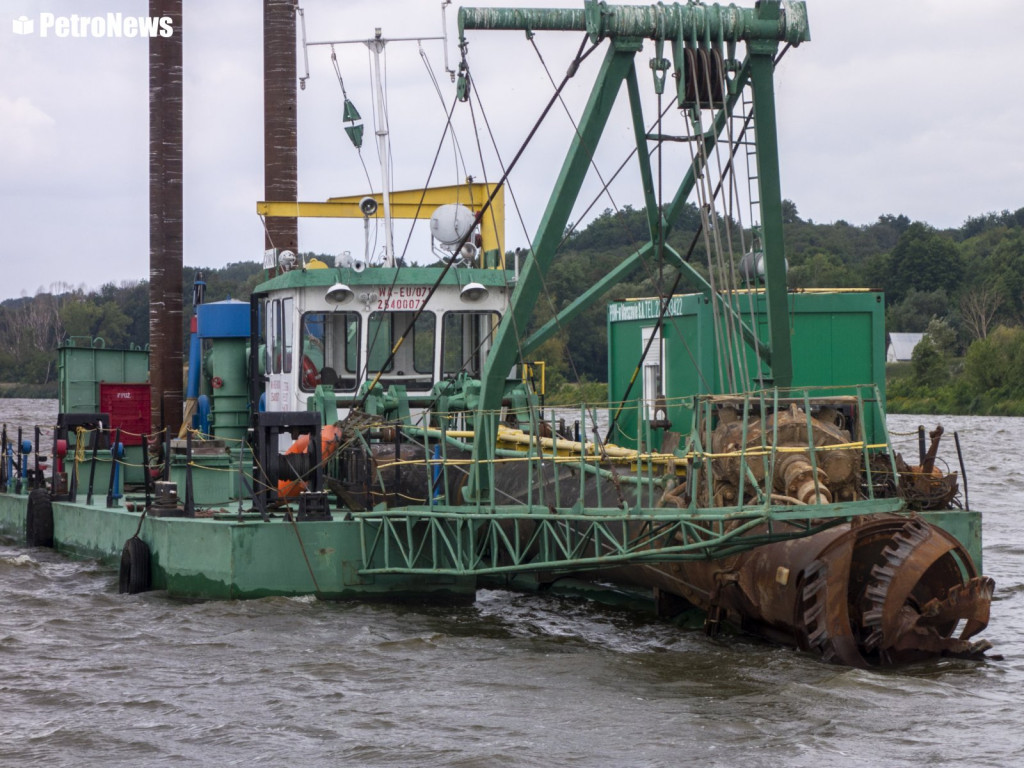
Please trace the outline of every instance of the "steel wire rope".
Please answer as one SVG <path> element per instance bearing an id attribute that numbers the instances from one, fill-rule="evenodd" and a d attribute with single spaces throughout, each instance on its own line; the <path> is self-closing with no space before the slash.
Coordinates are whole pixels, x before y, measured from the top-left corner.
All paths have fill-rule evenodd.
<path id="1" fill-rule="evenodd" d="M 621 400 L 615 416 L 610 422 L 608 431 L 605 439 L 609 441 L 619 414 L 624 410 L 625 403 L 628 398 L 643 360 L 649 348 L 649 342 L 644 350 L 641 359 L 631 378 L 625 394 Z M 696 372 L 706 386 L 710 386 L 701 367 L 699 367 L 685 336 L 679 327 L 675 317 L 669 316 L 669 320 L 683 344 Z M 693 237 L 686 253 L 681 259 L 688 262 L 694 251 L 703 230 L 703 221 L 698 224 L 698 229 Z M 613 180 L 624 168 L 634 154 L 638 152 L 638 148 L 634 147 L 613 175 Z M 641 259 L 641 266 L 647 273 L 648 279 L 657 285 L 653 272 L 647 261 Z M 669 106 L 659 112 L 659 116 L 652 128 L 659 123 L 661 119 L 678 101 L 674 98 Z M 738 144 L 733 143 L 729 164 L 732 166 L 735 154 L 738 150 Z M 680 269 L 675 283 L 667 299 L 671 300 L 682 273 Z M 740 133 L 741 138 L 747 129 L 750 120 L 745 120 Z M 721 180 L 711 195 L 716 198 L 721 190 Z M 664 215 L 662 211 L 661 219 L 662 227 L 669 223 L 664 221 Z M 661 317 L 659 321 L 663 324 L 665 314 L 661 313 Z M 568 233 L 560 245 L 564 244 L 569 235 Z M 663 293 L 658 298 L 666 298 Z M 653 154 L 653 148 L 648 154 Z M 694 164 L 691 158 L 691 166 Z"/>
<path id="2" fill-rule="evenodd" d="M 554 95 L 550 99 L 500 179 L 494 186 L 480 210 L 476 214 L 473 227 L 469 228 L 455 247 L 456 253 L 469 239 L 473 230 L 479 223 L 502 187 L 506 185 L 508 177 L 521 158 L 526 148 L 553 106 L 559 92 L 568 82 L 575 70 L 573 66 Z M 406 330 L 392 349 L 390 355 L 355 408 L 362 410 L 367 398 L 380 379 L 384 367 L 391 362 L 404 341 L 454 263 L 454 259 L 447 262 L 430 289 L 423 303 L 415 313 Z M 585 37 L 574 62 L 575 67 L 595 49 L 596 45 L 584 53 L 583 49 L 586 42 Z M 440 152 L 440 148 L 435 156 L 435 163 Z M 462 58 L 465 62 L 465 46 Z"/>
<path id="3" fill-rule="evenodd" d="M 657 199 L 658 239 L 656 256 L 658 272 L 657 286 L 659 294 L 663 292 L 664 280 L 664 259 L 665 237 L 663 188 L 663 166 L 664 140 L 659 140 L 656 145 L 657 163 Z M 659 137 L 663 135 L 663 118 L 665 114 L 662 110 L 663 94 L 659 89 L 656 94 L 657 98 L 657 109 L 658 115 L 656 123 Z M 659 352 L 659 365 L 661 369 L 660 375 L 664 377 L 663 347 Z"/>
<path id="4" fill-rule="evenodd" d="M 582 41 L 574 59 L 570 64 L 565 77 L 560 85 L 555 85 L 552 79 L 552 84 L 555 88 L 552 99 L 556 99 L 562 104 L 564 109 L 568 110 L 562 98 L 561 93 L 567 83 L 575 74 L 580 63 L 584 60 L 598 47 L 594 44 L 590 49 L 585 51 L 586 41 L 586 36 Z M 496 158 L 506 177 L 508 176 L 504 163 L 480 96 L 478 91 L 476 101 L 480 104 L 481 117 L 487 130 Z M 509 191 L 509 196 L 528 244 L 530 253 L 533 249 L 533 245 L 511 184 L 506 184 Z M 522 335 L 512 314 L 513 332 L 520 358 L 525 364 L 525 354 L 522 347 Z M 542 289 L 553 311 L 554 307 L 543 274 L 539 274 Z M 479 132 L 474 130 L 477 140 L 479 157 L 482 168 L 485 164 L 479 139 Z M 550 74 L 541 54 L 534 43 L 534 48 L 540 58 L 542 65 L 550 78 Z M 578 382 L 579 376 L 570 355 L 570 363 Z M 553 102 L 551 100 L 542 114 L 541 120 L 545 117 Z M 471 103 L 471 116 L 473 120 L 474 129 L 476 129 L 475 112 L 473 112 Z M 520 150 L 524 149 L 532 138 L 532 132 Z M 505 285 L 507 291 L 510 287 L 505 273 Z M 578 128 L 576 128 L 577 137 L 579 136 Z M 573 120 L 574 129 L 576 127 Z"/>
<path id="5" fill-rule="evenodd" d="M 720 352 L 723 347 L 719 303 L 718 299 L 721 295 L 717 283 L 715 266 L 716 254 L 719 254 L 717 226 L 714 215 L 715 210 L 713 197 L 709 202 L 710 180 L 709 176 L 710 168 L 705 141 L 699 141 L 696 153 L 692 147 L 695 140 L 690 142 L 691 161 L 695 170 L 695 189 L 700 205 L 710 286 L 713 294 L 712 301 L 712 319 L 716 349 Z M 730 355 L 716 354 L 719 374 L 724 382 L 735 391 L 735 386 Z M 704 136 L 702 112 L 701 88 L 695 87 L 695 105 L 691 109 L 692 121 L 700 136 Z M 697 59 L 696 53 L 693 58 Z"/>
<path id="6" fill-rule="evenodd" d="M 707 215 L 710 221 L 708 262 L 709 272 L 716 276 L 716 292 L 731 303 L 731 298 L 728 292 L 729 285 L 724 264 L 720 220 L 717 199 L 709 194 L 705 197 Z M 719 342 L 718 353 L 719 358 L 725 357 L 724 365 L 728 385 L 731 391 L 737 391 L 736 374 L 728 312 L 720 310 L 712 313 L 716 327 L 716 338 Z M 702 144 L 703 165 L 706 171 L 701 181 L 709 187 L 712 167 L 711 160 L 707 153 L 706 146 Z M 722 355 L 722 346 L 724 342 L 725 355 Z M 709 91 L 709 110 L 711 96 Z"/>
<path id="7" fill-rule="evenodd" d="M 688 141 L 690 145 L 691 166 L 694 170 L 695 181 L 694 188 L 699 206 L 699 211 L 701 223 L 700 234 L 704 241 L 706 259 L 708 263 L 708 281 L 711 292 L 712 314 L 713 329 L 716 348 L 721 347 L 719 328 L 717 321 L 718 313 L 718 295 L 714 272 L 711 263 L 711 256 L 712 250 L 708 234 L 709 224 L 707 213 L 707 204 L 703 197 L 703 178 L 707 169 L 702 170 L 699 153 L 695 153 L 691 143 L 698 141 L 698 136 L 703 136 L 703 130 L 701 125 L 699 108 L 695 111 L 691 106 L 690 119 L 686 121 Z M 721 356 L 716 356 L 719 376 L 724 380 L 725 374 Z M 698 135 L 692 135 L 690 130 L 695 130 Z"/>
<path id="8" fill-rule="evenodd" d="M 445 110 L 445 101 L 438 82 L 429 62 L 427 54 L 420 40 L 419 49 L 419 54 L 432 84 L 441 104 L 442 109 Z M 468 168 L 463 155 L 461 145 L 454 130 L 452 130 L 452 138 L 453 152 L 456 171 L 456 181 L 463 177 L 459 175 L 459 165 L 461 165 L 464 176 L 468 176 Z"/>
<path id="9" fill-rule="evenodd" d="M 755 298 L 756 288 L 752 279 L 756 279 L 756 238 L 754 220 L 754 202 L 752 198 L 750 161 L 751 153 L 746 151 L 747 203 L 750 213 L 750 260 L 747 270 L 741 275 L 746 289 L 748 318 L 752 328 L 757 327 L 757 318 Z M 742 206 L 737 185 L 736 190 L 736 203 L 738 212 L 741 241 L 741 249 L 745 256 L 748 251 L 742 218 Z M 752 345 L 759 387 L 763 379 L 763 362 L 759 345 Z M 749 114 L 744 110 L 744 130 L 755 120 L 753 100 L 751 97 Z M 760 178 L 755 151 L 754 160 L 756 177 Z M 746 99 L 742 98 L 742 103 L 746 104 Z M 759 213 L 757 218 L 759 223 L 761 218 Z M 743 88 L 749 88 L 748 83 Z"/>
<path id="10" fill-rule="evenodd" d="M 668 318 L 685 348 L 695 370 L 706 387 L 710 385 L 699 366 L 686 340 L 686 336 L 679 327 L 674 316 L 669 316 Z M 618 417 L 628 398 L 650 344 L 650 340 L 644 350 L 631 378 L 630 382 L 617 410 L 615 418 L 611 420 L 608 431 L 609 439 Z M 685 261 L 689 261 L 700 239 L 704 225 L 702 221 L 698 226 L 698 231 L 694 233 L 686 253 L 682 258 Z M 683 273 L 680 269 L 677 273 L 676 283 L 668 296 L 660 295 L 659 299 L 670 301 Z M 722 185 L 721 180 L 713 191 L 712 196 L 716 198 L 721 190 Z M 642 262 L 643 266 L 648 272 L 649 278 L 653 275 L 647 262 Z M 658 323 L 663 324 L 665 317 L 664 311 L 660 315 Z M 733 157 L 738 149 L 738 145 L 734 144 L 732 149 Z M 742 130 L 746 131 L 746 124 Z"/>
<path id="11" fill-rule="evenodd" d="M 597 48 L 597 44 L 592 45 L 589 50 L 584 51 L 588 38 L 584 37 L 577 52 L 575 59 L 571 62 L 563 81 L 556 89 L 551 99 L 542 114 L 541 120 L 545 117 L 556 99 L 561 100 L 561 92 L 578 69 L 579 64 Z M 483 120 L 499 163 L 504 171 L 504 164 L 481 99 L 477 92 L 477 100 L 480 106 L 481 116 Z M 551 308 L 558 330 L 563 330 L 543 273 L 538 270 L 538 278 L 541 284 L 541 289 Z M 531 254 L 533 250 L 533 244 L 525 224 L 520 207 L 510 186 L 509 195 L 526 238 Z M 525 356 L 522 345 L 522 334 L 512 312 L 512 328 L 520 359 L 525 363 Z M 599 447 L 601 454 L 605 454 L 604 445 L 600 438 L 596 408 L 592 407 L 590 415 L 593 422 L 593 432 L 595 444 Z M 577 384 L 581 384 L 581 378 L 570 350 L 566 349 L 566 357 Z M 613 481 L 620 503 L 625 505 L 625 498 L 617 481 Z M 533 132 L 520 149 L 520 155 L 532 138 Z M 504 173 L 505 178 L 511 170 L 510 166 Z M 475 115 L 471 106 L 471 114 L 475 122 Z M 530 405 L 530 415 L 535 415 Z M 559 247 L 565 242 L 564 235 Z"/>
<path id="12" fill-rule="evenodd" d="M 659 292 L 664 299 L 664 303 L 662 311 L 660 314 L 659 325 L 663 319 L 665 311 L 667 308 L 667 303 L 671 298 L 679 284 L 682 274 L 681 270 L 678 272 L 675 282 L 667 297 L 664 296 L 663 285 L 664 285 L 662 275 L 659 274 L 658 279 L 654 280 L 649 264 L 645 261 L 641 260 L 642 266 L 648 273 L 648 277 L 659 286 Z M 634 147 L 620 165 L 608 182 L 605 182 L 597 168 L 596 163 L 592 162 L 597 173 L 604 186 L 597 194 L 582 216 L 585 217 L 586 213 L 593 207 L 610 184 L 621 172 L 634 154 L 638 153 L 638 148 Z M 664 219 L 661 201 L 661 170 L 660 161 L 661 157 L 659 152 L 659 244 L 663 259 L 664 235 Z M 615 422 L 622 411 L 629 393 L 635 380 L 636 371 L 630 382 L 627 392 L 619 406 L 614 419 L 612 421 L 605 439 L 606 443 L 610 438 Z M 674 318 L 672 318 L 673 325 L 677 330 L 687 352 L 696 368 L 696 362 L 683 334 L 679 330 Z M 675 102 L 675 98 L 669 106 L 662 110 L 659 102 L 658 116 L 654 124 L 652 124 L 652 129 L 660 124 L 662 119 Z M 570 227 L 560 243 L 559 247 L 565 244 L 578 224 L 578 223 Z M 692 252 L 696 244 L 696 235 L 693 241 L 692 241 L 687 255 L 684 259 L 688 260 L 689 256 Z M 644 350 L 643 357 L 645 357 L 647 352 L 654 337 L 652 336 Z M 579 376 L 571 357 L 570 352 L 570 363 L 574 369 L 574 373 L 579 381 Z M 516 205 L 517 213 L 519 215 L 521 224 L 525 232 L 525 226 L 522 222 L 521 213 Z M 562 331 L 561 325 L 557 318 L 557 313 L 555 313 L 556 326 Z M 697 368 L 698 375 L 703 379 L 703 372 Z M 574 129 L 576 127 L 577 136 L 579 136 L 578 128 L 573 120 Z M 609 191 L 609 198 L 615 206 L 614 200 Z M 592 415 L 595 421 L 595 426 L 594 430 L 596 435 L 596 415 Z M 540 53 L 534 42 L 534 47 L 540 57 Z M 601 446 L 600 438 L 596 443 Z M 551 297 L 548 293 L 549 303 Z M 661 142 L 659 142 L 659 149 L 660 151 Z M 651 150 L 650 155 L 656 150 Z M 545 71 L 548 71 L 545 63 Z M 579 221 L 583 221 L 581 216 Z M 571 121 L 571 115 L 569 115 Z"/>
<path id="13" fill-rule="evenodd" d="M 720 179 L 728 178 L 727 194 L 722 203 L 722 221 L 727 257 L 720 266 L 724 273 L 722 278 L 727 286 L 730 299 L 730 308 L 737 295 L 735 277 L 735 255 L 733 245 L 733 232 L 735 221 L 732 212 L 733 191 L 736 185 L 736 180 L 731 163 L 723 167 L 720 144 L 716 142 L 714 149 Z M 742 391 L 749 390 L 749 375 L 735 311 L 725 313 L 724 318 L 730 354 L 735 356 L 737 374 Z M 723 62 L 719 69 L 722 76 L 721 83 L 723 96 L 729 90 Z M 728 144 L 733 144 L 731 113 L 725 122 Z M 706 80 L 709 96 L 713 93 L 713 85 L 711 81 L 712 66 L 706 72 Z M 708 55 L 722 59 L 717 49 L 712 49 Z"/>
<path id="14" fill-rule="evenodd" d="M 458 140 L 457 135 L 453 128 L 452 132 L 453 152 L 455 156 L 456 179 L 458 187 L 459 180 L 458 171 L 460 161 L 468 189 L 470 206 L 472 207 L 476 205 L 470 186 L 472 177 L 468 172 L 468 165 L 463 154 L 461 144 Z M 420 41 L 419 49 L 420 55 L 436 92 L 443 106 L 444 99 L 435 75 L 430 66 L 426 52 Z M 496 219 L 492 210 L 492 224 L 497 231 Z M 504 263 L 504 254 L 500 253 L 501 262 Z M 445 4 L 449 4 L 452 0 L 446 0 Z M 499 249 L 504 245 L 499 241 Z M 450 114 L 448 120 L 450 125 L 451 118 Z"/>
<path id="15" fill-rule="evenodd" d="M 756 288 L 757 246 L 760 240 L 762 251 L 762 265 L 767 258 L 763 252 L 763 242 L 755 232 L 754 221 L 755 217 L 754 204 L 751 193 L 750 178 L 751 169 L 750 160 L 753 155 L 755 177 L 760 181 L 760 168 L 755 133 L 755 153 L 746 152 L 747 187 L 748 191 L 747 200 L 750 213 L 750 231 L 751 235 L 750 250 L 751 259 L 746 274 L 742 275 L 746 289 L 749 319 L 752 329 L 757 327 L 757 317 L 755 301 Z M 763 362 L 759 345 L 752 344 L 757 373 L 759 387 L 763 381 L 762 369 Z M 744 115 L 744 127 L 740 137 L 752 123 L 756 123 L 756 110 L 752 94 L 749 113 Z M 736 191 L 736 203 L 740 218 L 741 248 L 745 255 L 747 251 L 744 237 L 744 229 L 742 225 L 742 208 L 739 197 L 738 185 Z M 792 46 L 788 42 L 773 59 L 773 69 L 778 66 L 781 60 Z M 763 226 L 763 217 L 760 210 L 760 194 L 758 194 L 757 222 Z M 752 89 L 752 85 L 748 82 L 744 87 Z M 748 390 L 751 379 L 748 371 Z"/>
<path id="16" fill-rule="evenodd" d="M 619 209 L 610 191 L 610 182 L 605 182 L 592 152 L 590 163 L 603 187 L 598 195 L 598 200 L 601 193 L 606 193 L 613 207 L 618 213 Z M 544 58 L 536 43 L 535 34 L 531 31 L 527 31 L 527 36 L 552 86 L 556 85 Z M 576 136 L 582 143 L 583 139 L 578 126 L 563 98 L 559 95 L 559 100 L 567 117 L 572 125 Z"/>
<path id="17" fill-rule="evenodd" d="M 387 149 L 390 160 L 388 164 L 389 182 L 389 190 L 395 190 L 395 166 L 390 127 L 390 114 L 388 97 L 389 89 L 388 81 L 389 73 L 389 59 L 386 46 L 382 48 L 383 54 L 383 82 L 382 86 L 383 92 L 382 103 L 385 125 L 388 129 L 387 136 Z M 394 240 L 393 220 L 385 223 L 391 234 L 392 248 Z M 398 260 L 393 253 L 389 254 L 397 267 Z M 400 258 L 404 261 L 405 252 Z"/>
<path id="18" fill-rule="evenodd" d="M 511 200 L 521 227 L 527 240 L 527 243 L 530 253 L 533 249 L 533 243 L 528 233 L 518 200 L 509 186 L 509 192 Z M 547 283 L 543 274 L 537 273 L 541 283 L 542 291 L 551 309 L 559 331 L 565 331 L 557 317 L 557 310 L 555 309 L 550 290 L 548 288 Z M 501 159 L 499 150 L 484 109 L 483 105 L 478 96 L 480 103 L 481 115 L 498 159 L 499 164 L 503 165 Z M 566 356 L 572 370 L 577 383 L 581 383 L 579 374 L 570 350 L 566 349 Z M 520 358 L 525 360 L 525 355 L 522 349 L 522 337 L 518 328 L 514 325 L 513 329 L 515 334 L 516 343 L 520 350 Z M 550 74 L 541 54 L 534 43 L 534 47 L 540 57 L 545 70 L 548 74 L 550 79 Z M 582 137 L 579 133 L 577 125 L 570 115 L 570 120 L 573 124 L 577 136 L 582 142 Z M 568 113 L 568 109 L 561 97 L 560 92 L 556 89 L 556 95 Z M 564 235 L 556 250 L 562 246 L 568 240 L 568 235 Z M 597 196 L 597 200 L 607 189 L 607 182 Z M 597 170 L 595 161 L 591 158 L 591 163 Z M 596 424 L 596 414 L 591 414 L 594 419 Z M 609 197 L 614 205 L 614 201 L 609 193 Z M 581 43 L 581 51 L 583 46 Z"/>
<path id="19" fill-rule="evenodd" d="M 681 340 L 694 367 L 699 377 L 707 384 L 703 371 L 700 370 L 696 363 L 696 359 L 690 349 L 685 336 L 679 327 L 675 317 L 669 316 L 669 320 Z M 643 269 L 647 274 L 647 278 L 654 286 L 658 285 L 653 271 L 647 261 L 643 259 L 639 259 L 639 267 Z M 686 256 L 682 257 L 683 261 L 688 261 L 693 252 L 702 229 L 702 224 L 698 224 L 698 229 L 688 249 Z M 633 155 L 638 153 L 638 149 L 634 147 L 613 175 L 612 180 L 623 170 Z M 579 222 L 568 229 L 569 230 L 558 247 L 563 246 L 575 229 Z M 661 115 L 662 116 L 670 110 L 675 103 L 675 98 L 669 106 L 664 109 Z M 593 207 L 600 195 L 598 195 L 584 213 L 583 216 Z M 654 151 L 653 149 L 647 154 L 652 155 Z M 651 127 L 653 129 L 657 123 L 653 123 Z M 671 295 L 667 298 L 671 299 Z"/>
<path id="20" fill-rule="evenodd" d="M 522 343 L 523 335 L 516 319 L 514 311 L 510 311 L 506 315 L 511 321 L 513 336 L 522 365 L 527 365 L 525 353 Z M 504 170 L 501 154 L 487 118 L 481 98 L 477 95 L 480 111 L 499 165 Z M 479 160 L 486 179 L 486 168 L 476 120 L 476 114 L 471 101 L 470 104 L 470 113 L 477 141 Z M 536 424 L 539 432 L 539 425 L 543 420 L 543 412 L 539 416 L 528 398 L 527 401 L 527 423 Z M 509 193 L 509 197 L 516 211 L 525 232 L 525 227 L 517 199 L 510 184 L 506 184 Z M 551 304 L 550 297 L 543 274 L 538 270 L 543 292 Z M 507 272 L 503 272 L 506 283 L 506 289 L 508 291 Z M 532 243 L 527 235 L 528 244 L 532 253 Z M 538 473 L 542 473 L 542 462 L 538 467 Z M 556 90 L 556 96 L 561 100 L 560 93 Z M 570 361 L 575 373 L 575 365 Z M 583 43 L 579 51 L 582 52 Z M 557 474 L 557 469 L 552 470 Z M 532 382 L 535 390 L 536 385 Z"/>
<path id="21" fill-rule="evenodd" d="M 725 283 L 730 299 L 730 309 L 732 305 L 732 299 L 736 294 L 736 286 L 734 278 L 734 262 L 735 256 L 732 243 L 732 234 L 733 220 L 730 214 L 732 196 L 731 191 L 735 185 L 735 176 L 731 162 L 724 166 L 722 160 L 720 142 L 715 141 L 714 150 L 720 179 L 729 178 L 729 193 L 723 203 L 722 227 L 725 233 L 725 240 L 728 258 L 724 260 L 720 249 L 718 258 L 721 281 Z M 738 375 L 744 392 L 750 389 L 749 375 L 736 316 L 733 311 L 724 313 L 724 323 L 730 357 L 735 356 L 735 368 L 734 375 Z M 720 74 L 724 108 L 728 85 L 724 64 L 717 48 L 709 48 L 709 65 L 705 70 L 705 82 L 710 105 L 713 97 L 715 84 L 711 81 L 712 71 L 715 67 L 710 65 L 716 56 L 721 63 L 718 68 Z M 731 119 L 726 119 L 725 124 L 729 145 L 732 146 Z"/>
<path id="22" fill-rule="evenodd" d="M 672 325 L 677 335 L 683 344 L 695 370 L 705 386 L 710 386 L 703 371 L 698 364 L 686 340 L 686 336 L 682 331 L 675 316 L 667 316 L 668 320 Z M 704 225 L 703 220 L 698 225 L 697 232 L 695 232 L 685 255 L 681 257 L 685 261 L 689 261 L 702 235 Z M 647 270 L 649 279 L 653 279 L 653 274 L 648 263 L 642 260 L 642 266 Z M 732 158 L 728 161 L 732 164 L 739 147 L 738 143 L 732 146 Z M 721 179 L 713 192 L 711 197 L 716 198 L 721 190 Z M 747 129 L 749 121 L 745 121 L 744 126 L 740 133 L 742 135 Z"/>
<path id="23" fill-rule="evenodd" d="M 478 92 L 477 97 L 480 107 L 481 117 L 484 123 L 499 165 L 504 171 L 504 166 L 498 146 Z M 527 241 L 529 252 L 533 252 L 533 244 L 526 227 L 518 201 L 510 184 L 507 185 L 510 199 Z M 522 346 L 523 334 L 519 328 L 513 312 L 511 316 L 513 332 L 520 359 L 525 365 L 525 353 Z M 544 275 L 538 271 L 542 291 L 553 313 L 557 315 Z M 567 357 L 578 382 L 579 376 L 570 352 L 566 350 Z M 474 130 L 478 137 L 477 143 L 480 163 L 484 166 L 482 150 L 479 140 L 479 132 Z M 567 108 L 561 96 L 560 89 L 556 88 L 555 95 L 564 108 Z M 474 129 L 476 129 L 475 113 L 471 105 L 471 114 L 473 121 Z M 576 55 L 578 60 L 585 44 L 585 39 Z M 509 288 L 506 274 L 506 289 Z M 548 69 L 544 64 L 545 72 Z M 535 50 L 540 54 L 534 45 Z"/>
<path id="24" fill-rule="evenodd" d="M 458 102 L 456 97 L 447 113 L 446 123 L 420 196 L 415 213 L 404 244 L 400 258 L 395 260 L 395 271 L 384 302 L 384 312 L 390 307 L 390 301 L 405 261 L 426 195 L 444 144 L 445 139 L 450 129 L 454 137 L 454 129 L 452 125 L 452 117 Z M 405 336 L 413 327 L 443 278 L 447 271 L 447 266 L 439 279 L 432 288 L 409 324 L 400 340 L 399 346 L 404 342 Z M 379 323 L 368 346 L 365 365 L 360 372 L 360 378 L 368 377 L 370 361 L 369 350 L 375 348 L 383 324 Z M 394 347 L 391 353 L 382 365 L 377 377 L 367 392 L 367 396 L 376 384 L 381 374 L 392 361 L 398 347 Z M 365 403 L 365 395 L 358 407 L 361 408 Z M 469 229 L 471 233 L 475 225 Z"/>

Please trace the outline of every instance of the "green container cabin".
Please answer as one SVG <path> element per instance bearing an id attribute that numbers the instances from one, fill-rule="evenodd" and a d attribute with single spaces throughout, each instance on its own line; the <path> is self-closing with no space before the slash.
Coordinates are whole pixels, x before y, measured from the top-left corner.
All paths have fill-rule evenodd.
<path id="1" fill-rule="evenodd" d="M 736 333 L 730 338 L 722 328 L 722 319 L 718 317 L 719 330 L 710 300 L 703 294 L 674 295 L 669 302 L 658 338 L 647 347 L 650 336 L 656 332 L 662 303 L 656 298 L 631 299 L 610 304 L 607 311 L 609 400 L 613 411 L 626 399 L 611 440 L 620 445 L 636 448 L 639 434 L 644 434 L 637 417 L 641 413 L 652 416 L 657 399 L 663 397 L 672 431 L 688 433 L 692 416 L 692 396 L 702 394 L 731 394 L 737 389 L 730 385 L 725 360 L 731 360 L 739 381 L 745 371 L 748 385 L 738 390 L 771 387 L 770 368 Z M 792 387 L 812 389 L 810 395 L 854 395 L 854 385 L 875 385 L 884 405 L 885 373 L 884 300 L 881 292 L 858 290 L 796 291 L 787 295 L 793 366 Z M 730 295 L 734 308 L 756 331 L 760 340 L 767 341 L 768 329 L 766 298 L 763 291 L 740 291 Z M 884 442 L 884 428 L 876 409 L 868 409 L 867 437 L 870 442 Z M 652 430 L 652 448 L 660 445 L 661 430 Z"/>

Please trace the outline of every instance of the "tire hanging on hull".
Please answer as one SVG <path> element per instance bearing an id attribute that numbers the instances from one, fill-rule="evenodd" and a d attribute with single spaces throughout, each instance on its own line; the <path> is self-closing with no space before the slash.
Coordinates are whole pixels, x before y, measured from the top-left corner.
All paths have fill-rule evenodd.
<path id="1" fill-rule="evenodd" d="M 119 594 L 135 594 L 147 591 L 151 588 L 150 557 L 150 551 L 148 545 L 135 535 L 127 540 L 122 551 L 119 573 Z"/>
<path id="2" fill-rule="evenodd" d="M 52 504 L 48 491 L 40 487 L 31 491 L 29 495 L 26 516 L 26 541 L 28 547 L 47 547 L 52 548 L 54 544 L 54 526 Z"/>

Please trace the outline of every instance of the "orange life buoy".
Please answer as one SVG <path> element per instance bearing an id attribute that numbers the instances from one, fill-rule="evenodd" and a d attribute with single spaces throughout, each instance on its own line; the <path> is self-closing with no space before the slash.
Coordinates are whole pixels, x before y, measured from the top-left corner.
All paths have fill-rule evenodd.
<path id="1" fill-rule="evenodd" d="M 333 425 L 325 425 L 321 431 L 321 458 L 325 459 L 333 453 L 340 443 L 340 431 Z M 305 482 L 298 480 L 278 480 L 278 497 L 283 498 L 294 498 L 307 488 Z M 307 453 L 309 444 L 309 434 L 304 434 L 299 436 L 285 452 L 286 454 Z"/>
<path id="2" fill-rule="evenodd" d="M 313 389 L 321 383 L 321 375 L 319 370 L 309 356 L 303 354 L 301 363 L 302 367 L 302 383 L 305 388 Z"/>

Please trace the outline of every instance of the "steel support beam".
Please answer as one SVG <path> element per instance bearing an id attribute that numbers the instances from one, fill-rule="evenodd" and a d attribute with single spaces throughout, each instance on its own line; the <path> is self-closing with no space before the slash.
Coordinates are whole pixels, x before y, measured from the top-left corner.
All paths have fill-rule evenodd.
<path id="1" fill-rule="evenodd" d="M 429 219 L 438 206 L 460 199 L 463 205 L 475 212 L 487 201 L 494 189 L 494 184 L 471 183 L 467 184 L 390 192 L 391 218 L 396 219 Z M 356 195 L 330 198 L 324 202 L 262 201 L 257 203 L 257 213 L 268 218 L 316 218 L 383 219 L 382 195 L 378 193 L 369 195 Z M 497 250 L 504 258 L 504 188 L 499 188 L 480 223 L 483 251 Z M 360 202 L 368 197 L 379 203 L 376 212 L 367 218 L 361 209 Z"/>
<path id="2" fill-rule="evenodd" d="M 750 57 L 754 112 L 754 124 L 762 224 L 762 243 L 764 255 L 769 341 L 772 352 L 770 362 L 775 387 L 785 388 L 792 385 L 792 359 L 786 276 L 786 263 L 782 219 L 782 204 L 773 82 L 774 61 L 777 45 L 772 43 L 751 44 Z"/>
<path id="3" fill-rule="evenodd" d="M 493 504 L 493 464 L 489 461 L 493 456 L 497 431 L 498 415 L 507 374 L 518 361 L 519 343 L 542 287 L 542 279 L 553 259 L 593 157 L 593 152 L 604 129 L 622 83 L 634 66 L 634 57 L 638 47 L 634 45 L 613 46 L 608 50 L 533 242 L 533 249 L 523 268 L 511 300 L 511 308 L 500 324 L 483 373 L 477 427 L 479 438 L 474 445 L 474 461 L 464 493 L 467 500 Z"/>

